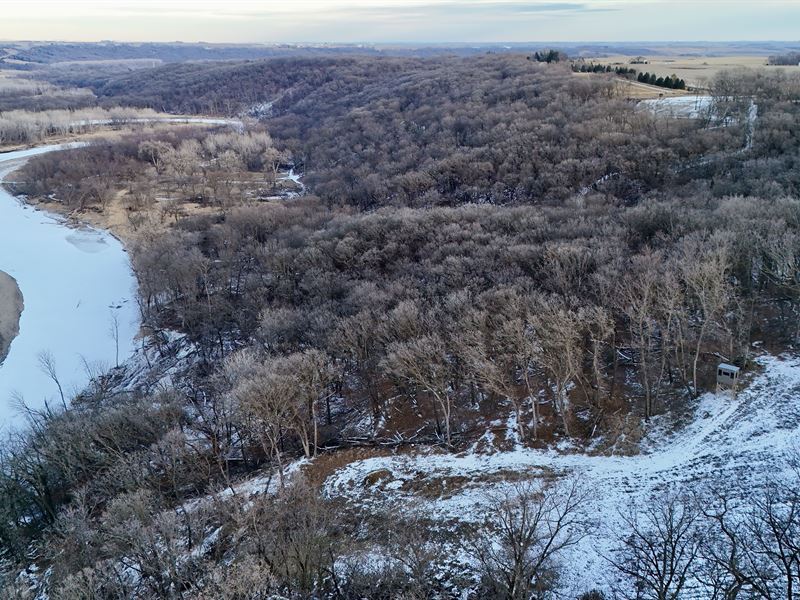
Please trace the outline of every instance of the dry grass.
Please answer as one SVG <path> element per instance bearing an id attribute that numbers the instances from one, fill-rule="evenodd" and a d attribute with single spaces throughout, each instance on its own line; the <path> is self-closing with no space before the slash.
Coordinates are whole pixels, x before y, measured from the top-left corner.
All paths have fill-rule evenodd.
<path id="1" fill-rule="evenodd" d="M 686 95 L 688 92 L 684 90 L 675 90 L 646 84 L 636 81 L 625 80 L 620 78 L 616 82 L 618 93 L 626 98 L 638 100 L 653 99 L 662 97 L 681 96 Z"/>
<path id="2" fill-rule="evenodd" d="M 461 475 L 437 475 L 425 472 L 418 472 L 415 479 L 405 480 L 399 490 L 430 500 L 449 498 L 459 493 L 466 488 L 490 484 L 529 481 L 535 479 L 551 480 L 555 475 L 553 470 L 546 466 L 533 465 L 524 469 L 499 469 L 495 471 L 482 472 L 471 476 Z M 381 480 L 387 483 L 391 479 Z"/>
<path id="3" fill-rule="evenodd" d="M 60 204 L 49 202 L 42 205 L 45 209 L 59 213 L 78 223 L 87 223 L 92 226 L 110 231 L 127 245 L 136 240 L 144 230 L 149 236 L 156 232 L 166 234 L 173 223 L 172 219 L 158 213 L 159 203 L 154 206 L 154 210 L 149 211 L 147 220 L 137 228 L 133 226 L 131 219 L 132 211 L 127 200 L 127 192 L 123 190 L 117 192 L 112 200 L 101 210 L 93 208 L 81 211 L 70 211 Z M 181 215 L 218 214 L 221 208 L 190 202 L 185 202 L 180 205 Z"/>
<path id="4" fill-rule="evenodd" d="M 386 447 L 361 447 L 335 450 L 321 453 L 311 462 L 302 467 L 302 472 L 308 482 L 317 487 L 321 486 L 327 478 L 335 472 L 351 463 L 369 458 L 394 455 L 398 452 Z"/>

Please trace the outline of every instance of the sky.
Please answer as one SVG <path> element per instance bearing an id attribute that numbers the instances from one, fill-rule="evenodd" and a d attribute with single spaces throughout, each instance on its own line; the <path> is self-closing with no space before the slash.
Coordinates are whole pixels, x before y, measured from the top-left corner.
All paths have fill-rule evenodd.
<path id="1" fill-rule="evenodd" d="M 731 41 L 758 40 L 795 41 L 800 39 L 800 0 L 280 0 L 135 0 L 0 0 L 0 40 L 133 41 L 172 41 L 222 43 L 271 43 L 292 42 L 373 43 L 407 42 L 412 43 L 582 41 Z"/>

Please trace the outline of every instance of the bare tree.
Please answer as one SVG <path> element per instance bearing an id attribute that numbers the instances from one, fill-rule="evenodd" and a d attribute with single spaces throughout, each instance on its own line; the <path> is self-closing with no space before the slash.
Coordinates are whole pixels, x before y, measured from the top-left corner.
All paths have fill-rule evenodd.
<path id="1" fill-rule="evenodd" d="M 110 315 L 109 332 L 115 345 L 115 365 L 118 369 L 119 365 L 120 337 L 120 323 L 118 314 L 113 309 Z"/>
<path id="2" fill-rule="evenodd" d="M 284 485 L 283 441 L 292 413 L 289 382 L 264 365 L 263 361 L 252 352 L 244 351 L 231 355 L 226 362 L 226 369 L 233 384 L 231 395 L 244 414 L 245 422 L 252 421 L 250 428 L 260 443 L 266 455 L 272 458 L 277 467 L 281 485 Z"/>
<path id="3" fill-rule="evenodd" d="M 339 554 L 343 551 L 341 542 L 335 543 L 334 533 L 340 519 L 332 504 L 320 496 L 319 492 L 303 479 L 296 478 L 276 494 L 263 495 L 254 501 L 252 507 L 242 511 L 239 517 L 245 535 L 242 542 L 254 554 L 264 561 L 264 565 L 275 579 L 279 589 L 285 590 L 290 597 L 309 597 L 313 591 L 323 590 L 331 580 L 336 584 L 334 566 Z"/>
<path id="4" fill-rule="evenodd" d="M 703 507 L 704 527 L 704 542 L 700 548 L 700 561 L 696 576 L 711 600 L 735 600 L 747 593 L 757 597 L 768 598 L 769 583 L 764 578 L 765 571 L 761 560 L 753 561 L 754 556 L 748 552 L 749 538 L 737 504 L 730 495 L 724 492 L 715 491 L 700 498 Z"/>
<path id="5" fill-rule="evenodd" d="M 653 413 L 653 352 L 654 342 L 659 332 L 656 317 L 659 294 L 659 285 L 663 264 L 659 254 L 648 252 L 633 259 L 628 276 L 620 279 L 617 294 L 619 307 L 627 320 L 630 338 L 638 358 L 638 372 L 644 394 L 644 410 L 645 420 L 649 420 Z"/>
<path id="6" fill-rule="evenodd" d="M 620 515 L 627 527 L 619 539 L 620 547 L 615 557 L 608 557 L 612 564 L 632 585 L 626 597 L 638 600 L 679 600 L 686 587 L 700 549 L 700 541 L 697 531 L 698 511 L 690 500 L 673 495 L 667 497 L 647 506 L 644 510 L 631 509 L 629 513 Z"/>
<path id="7" fill-rule="evenodd" d="M 585 496 L 574 481 L 562 486 L 538 487 L 529 482 L 516 484 L 506 493 L 488 497 L 489 511 L 488 531 L 477 531 L 470 542 L 470 550 L 482 568 L 484 593 L 488 596 L 513 600 L 526 600 L 542 598 L 557 585 L 559 574 L 558 556 L 562 551 L 578 543 L 588 532 L 588 523 L 582 518 L 581 509 Z"/>
<path id="8" fill-rule="evenodd" d="M 451 425 L 454 396 L 455 392 L 452 385 L 453 378 L 451 356 L 447 349 L 443 338 L 435 333 L 405 342 L 391 344 L 385 363 L 390 372 L 409 381 L 431 395 L 434 401 L 434 415 L 439 429 L 437 406 L 442 412 L 444 425 L 444 439 L 449 446 L 452 442 Z"/>
<path id="9" fill-rule="evenodd" d="M 379 317 L 370 310 L 365 310 L 340 321 L 333 336 L 334 348 L 338 356 L 345 358 L 341 362 L 350 365 L 352 369 L 360 374 L 370 402 L 372 427 L 372 434 L 376 434 L 383 414 L 385 401 L 380 385 L 381 337 L 381 332 L 378 325 Z"/>
<path id="10" fill-rule="evenodd" d="M 520 441 L 524 440 L 526 430 L 523 415 L 523 404 L 526 397 L 521 397 L 517 385 L 519 372 L 529 366 L 524 357 L 524 345 L 521 349 L 516 345 L 524 342 L 525 323 L 520 319 L 509 319 L 505 314 L 494 314 L 475 310 L 468 322 L 464 323 L 459 351 L 466 359 L 475 379 L 489 393 L 508 400 L 513 406 L 515 418 L 516 434 Z M 534 436 L 536 431 L 536 425 L 534 421 Z"/>
<path id="11" fill-rule="evenodd" d="M 300 438 L 306 458 L 316 456 L 319 443 L 319 407 L 329 394 L 333 376 L 328 357 L 318 350 L 310 350 L 287 356 L 279 365 L 279 371 L 291 387 L 289 399 L 293 405 L 292 424 Z"/>
<path id="12" fill-rule="evenodd" d="M 138 156 L 143 160 L 145 160 L 153 166 L 158 174 L 162 173 L 164 169 L 164 163 L 165 157 L 174 150 L 168 143 L 161 141 L 156 141 L 146 140 L 139 145 L 138 152 Z"/>
<path id="13" fill-rule="evenodd" d="M 728 492 L 715 491 L 702 498 L 707 526 L 706 541 L 701 550 L 703 564 L 699 577 L 711 597 L 727 600 L 742 598 L 756 598 L 764 600 L 794 600 L 800 590 L 800 493 L 795 480 L 771 483 L 753 499 L 741 499 Z"/>
<path id="14" fill-rule="evenodd" d="M 427 598 L 436 597 L 437 588 L 441 590 L 441 584 L 437 577 L 447 558 L 445 547 L 441 545 L 435 521 L 429 519 L 402 509 L 398 506 L 379 514 L 376 524 L 378 533 L 376 537 L 380 542 L 381 548 L 401 566 L 408 591 L 409 598 Z M 374 574 L 366 582 L 374 586 Z"/>
<path id="15" fill-rule="evenodd" d="M 568 394 L 570 385 L 580 373 L 582 364 L 581 330 L 582 326 L 581 317 L 576 311 L 564 307 L 557 299 L 540 299 L 531 310 L 531 322 L 538 346 L 536 350 L 536 359 L 544 368 L 548 375 L 555 384 L 555 407 L 562 420 L 565 434 L 570 437 L 570 411 Z"/>
<path id="16" fill-rule="evenodd" d="M 584 309 L 583 316 L 586 325 L 591 346 L 591 375 L 592 403 L 597 413 L 601 412 L 601 400 L 604 390 L 604 378 L 603 349 L 613 337 L 615 329 L 615 324 L 612 316 L 608 310 L 598 306 L 594 306 Z"/>
<path id="17" fill-rule="evenodd" d="M 63 407 L 66 409 L 66 400 L 64 391 L 57 373 L 55 357 L 48 349 L 39 353 L 38 360 L 40 370 L 52 380 L 57 387 Z"/>
<path id="18" fill-rule="evenodd" d="M 722 312 L 729 305 L 731 291 L 727 281 L 729 266 L 728 248 L 725 240 L 718 237 L 707 240 L 691 238 L 685 242 L 681 264 L 683 277 L 689 290 L 690 298 L 694 300 L 696 320 L 695 343 L 692 361 L 692 385 L 695 396 L 699 395 L 698 378 L 698 362 L 709 330 Z"/>

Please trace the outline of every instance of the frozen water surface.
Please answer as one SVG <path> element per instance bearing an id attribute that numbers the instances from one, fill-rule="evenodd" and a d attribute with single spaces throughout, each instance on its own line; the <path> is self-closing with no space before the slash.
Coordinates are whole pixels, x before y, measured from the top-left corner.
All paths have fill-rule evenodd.
<path id="1" fill-rule="evenodd" d="M 46 401 L 61 402 L 56 384 L 41 370 L 39 356 L 48 352 L 54 359 L 58 377 L 68 396 L 85 385 L 89 379 L 84 365 L 113 367 L 116 353 L 112 331 L 112 314 L 116 315 L 119 326 L 119 356 L 122 361 L 133 352 L 139 321 L 135 292 L 137 283 L 123 245 L 107 232 L 90 228 L 74 229 L 57 217 L 24 204 L 0 187 L 0 269 L 16 279 L 24 297 L 19 336 L 14 339 L 7 358 L 0 368 L 0 428 L 3 432 L 24 421 L 15 406 L 15 398 L 22 397 L 29 406 L 42 407 Z M 0 180 L 30 156 L 61 149 L 65 146 L 46 146 L 29 150 L 0 154 Z"/>

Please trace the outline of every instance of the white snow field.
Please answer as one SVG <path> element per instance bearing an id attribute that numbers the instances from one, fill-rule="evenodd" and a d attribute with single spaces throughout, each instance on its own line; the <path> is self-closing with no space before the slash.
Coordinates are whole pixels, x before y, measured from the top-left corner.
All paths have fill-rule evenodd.
<path id="1" fill-rule="evenodd" d="M 694 95 L 687 95 L 685 96 L 666 97 L 655 99 L 643 100 L 639 104 L 658 115 L 679 118 L 698 118 L 708 116 L 711 106 L 712 100 L 712 96 Z"/>
<path id="2" fill-rule="evenodd" d="M 730 394 L 706 394 L 696 402 L 693 419 L 685 426 L 669 434 L 665 423 L 654 422 L 645 438 L 642 453 L 635 456 L 589 456 L 564 447 L 559 450 L 540 451 L 519 447 L 512 452 L 472 451 L 456 455 L 427 452 L 366 459 L 349 464 L 330 476 L 325 483 L 325 492 L 372 510 L 391 506 L 402 514 L 416 513 L 440 521 L 445 528 L 454 522 L 482 522 L 487 516 L 487 494 L 508 490 L 510 477 L 534 479 L 546 473 L 578 482 L 579 489 L 588 493 L 583 515 L 597 526 L 591 533 L 561 556 L 564 571 L 563 592 L 568 599 L 594 588 L 612 590 L 617 587 L 609 564 L 604 558 L 612 553 L 617 536 L 623 532 L 621 513 L 632 507 L 644 507 L 647 499 L 665 494 L 678 485 L 700 491 L 713 484 L 745 496 L 769 480 L 790 475 L 789 459 L 800 444 L 800 358 L 763 355 L 757 360 L 762 370 L 735 399 Z M 365 485 L 365 476 L 378 470 L 387 470 L 375 485 Z M 410 488 L 429 490 L 424 497 L 410 492 Z M 457 547 L 452 551 L 463 560 L 469 560 Z M 429 491 L 439 486 L 443 491 L 437 496 Z M 492 441 L 493 435 L 487 432 L 486 440 Z"/>
<path id="3" fill-rule="evenodd" d="M 128 256 L 121 243 L 109 233 L 88 227 L 68 227 L 61 218 L 28 206 L 0 187 L 0 269 L 16 279 L 24 297 L 19 334 L 13 341 L 7 358 L 0 368 L 0 434 L 23 421 L 13 399 L 20 396 L 30 407 L 41 408 L 45 402 L 61 402 L 56 384 L 41 370 L 39 357 L 44 351 L 53 357 L 58 377 L 67 397 L 84 387 L 89 378 L 83 365 L 115 367 L 116 347 L 112 334 L 112 314 L 116 316 L 119 326 L 119 357 L 121 362 L 131 354 L 139 327 L 139 314 L 135 298 L 136 282 Z M 0 181 L 30 156 L 65 148 L 67 144 L 0 154 Z"/>

